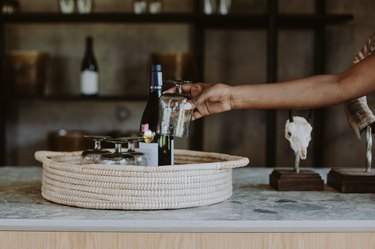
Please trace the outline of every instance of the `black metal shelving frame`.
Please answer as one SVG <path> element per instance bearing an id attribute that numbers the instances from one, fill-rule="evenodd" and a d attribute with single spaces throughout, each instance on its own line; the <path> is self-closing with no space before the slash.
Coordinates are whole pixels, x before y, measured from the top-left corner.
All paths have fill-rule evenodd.
<path id="1" fill-rule="evenodd" d="M 278 28 L 288 28 L 293 29 L 297 28 L 304 29 L 311 29 L 319 27 L 323 25 L 340 23 L 352 19 L 352 16 L 347 14 L 329 14 L 325 15 L 309 14 L 278 14 L 276 9 L 276 13 L 272 14 L 249 14 L 209 15 L 190 13 L 180 13 L 150 14 L 137 15 L 130 13 L 125 13 L 109 12 L 86 14 L 72 14 L 48 13 L 44 12 L 18 13 L 6 15 L 2 15 L 1 21 L 5 23 L 12 24 L 20 23 L 24 24 L 45 23 L 132 23 L 143 23 L 164 24 L 168 23 L 175 24 L 198 24 L 204 28 L 237 29 L 247 28 L 252 29 L 264 29 L 269 27 L 269 22 L 270 18 L 274 18 L 277 24 Z M 275 0 L 269 0 L 269 7 L 269 11 L 274 11 L 270 7 L 274 5 Z"/>
<path id="2" fill-rule="evenodd" d="M 195 54 L 197 65 L 197 81 L 204 81 L 204 73 L 205 31 L 212 29 L 261 29 L 267 31 L 267 82 L 276 82 L 278 65 L 278 33 L 280 29 L 306 29 L 314 31 L 314 73 L 324 73 L 325 67 L 325 26 L 344 23 L 354 19 L 351 14 L 325 14 L 325 0 L 315 0 L 315 14 L 279 14 L 278 7 L 278 0 L 267 0 L 267 14 L 240 14 L 218 15 L 202 15 L 202 4 L 200 0 L 194 0 L 194 13 L 166 13 L 154 15 L 150 14 L 138 15 L 131 13 L 122 13 L 116 12 L 110 13 L 74 14 L 61 14 L 56 12 L 30 13 L 0 14 L 0 56 L 1 60 L 0 71 L 0 82 L 2 89 L 0 96 L 0 165 L 6 165 L 6 144 L 6 127 L 9 109 L 12 101 L 142 101 L 146 100 L 146 96 L 102 96 L 91 98 L 76 96 L 45 96 L 32 98 L 11 96 L 8 85 L 5 79 L 5 26 L 11 24 L 87 23 L 163 24 L 185 24 L 191 26 L 191 51 Z M 276 134 L 277 130 L 276 123 L 276 110 L 266 111 L 266 166 L 276 167 Z M 203 120 L 195 121 L 190 143 L 190 148 L 199 150 L 203 148 L 204 127 Z M 319 110 L 315 116 L 314 130 L 316 139 L 324 136 L 324 110 Z M 319 146 L 314 146 L 314 162 L 316 166 L 321 165 L 323 154 L 323 148 Z M 0 6 L 4 1 L 0 0 Z"/>

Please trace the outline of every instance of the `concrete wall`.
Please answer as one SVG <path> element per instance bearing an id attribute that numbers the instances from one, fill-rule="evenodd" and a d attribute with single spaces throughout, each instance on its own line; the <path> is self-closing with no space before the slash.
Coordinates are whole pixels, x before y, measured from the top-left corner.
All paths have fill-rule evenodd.
<path id="1" fill-rule="evenodd" d="M 83 52 L 85 35 L 93 35 L 95 40 L 95 50 L 101 74 L 101 94 L 106 95 L 138 95 L 147 92 L 149 55 L 153 51 L 189 51 L 189 25 L 144 25 L 104 24 L 18 24 L 7 26 L 6 31 L 7 49 L 35 49 L 47 51 L 52 55 L 52 77 L 46 88 L 46 94 L 79 94 L 79 67 Z M 9 137 L 11 138 L 9 154 L 10 163 L 22 165 L 35 164 L 32 158 L 33 151 L 46 148 L 46 132 L 59 128 L 88 130 L 96 132 L 115 130 L 127 131 L 136 129 L 145 103 L 141 102 L 68 102 L 31 101 L 19 103 L 11 121 Z M 222 82 L 230 84 L 260 83 L 266 80 L 266 31 L 242 30 L 235 31 L 221 30 L 206 31 L 205 70 L 206 82 Z M 263 166 L 265 161 L 265 112 L 260 110 L 240 110 L 208 117 L 205 122 L 204 150 L 213 151 L 249 156 L 252 166 Z M 327 0 L 328 13 L 350 13 L 354 15 L 354 20 L 347 24 L 329 27 L 327 31 L 327 73 L 340 72 L 349 66 L 356 52 L 375 29 L 372 12 L 375 8 L 375 2 L 371 0 Z M 347 124 L 341 104 L 327 109 L 327 119 L 326 128 L 328 132 L 324 145 L 325 155 L 323 165 L 312 165 L 310 148 L 307 161 L 302 163 L 303 166 L 364 166 L 364 142 L 357 139 Z M 279 81 L 307 76 L 313 74 L 313 33 L 309 31 L 290 30 L 279 32 Z M 293 154 L 287 142 L 283 137 L 284 126 L 287 115 L 286 111 L 278 111 L 277 166 L 288 166 L 293 164 Z M 281 13 L 313 13 L 313 0 L 279 0 Z M 233 13 L 262 13 L 266 11 L 265 0 L 233 0 Z M 96 11 L 131 11 L 131 1 L 108 0 L 96 0 Z M 57 11 L 57 4 L 52 1 L 35 0 L 21 2 L 24 11 Z M 186 0 L 182 1 L 164 0 L 165 10 L 183 12 L 192 11 L 192 1 Z M 129 115 L 124 120 L 118 117 L 118 109 L 125 109 Z M 186 141 L 179 141 L 176 146 L 186 148 Z M 370 96 L 370 104 L 374 104 L 375 99 Z"/>

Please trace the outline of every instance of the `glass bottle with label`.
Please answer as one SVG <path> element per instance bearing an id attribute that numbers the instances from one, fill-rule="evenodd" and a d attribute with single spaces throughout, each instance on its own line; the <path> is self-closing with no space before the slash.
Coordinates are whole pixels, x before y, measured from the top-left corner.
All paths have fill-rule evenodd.
<path id="1" fill-rule="evenodd" d="M 98 66 L 95 57 L 93 49 L 93 39 L 90 35 L 86 39 L 86 46 L 84 58 L 83 58 L 81 66 L 80 85 L 80 91 L 81 95 L 88 96 L 97 96 L 99 92 L 99 75 Z"/>
<path id="2" fill-rule="evenodd" d="M 150 86 L 149 97 L 144 111 L 142 117 L 140 127 L 140 131 L 145 141 L 146 142 L 140 142 L 139 145 L 140 150 L 145 154 L 147 161 L 148 166 L 169 165 L 173 165 L 173 137 L 165 137 L 164 135 L 160 136 L 159 117 L 159 99 L 162 93 L 163 80 L 162 77 L 162 70 L 161 65 L 157 64 L 152 66 L 151 69 Z"/>

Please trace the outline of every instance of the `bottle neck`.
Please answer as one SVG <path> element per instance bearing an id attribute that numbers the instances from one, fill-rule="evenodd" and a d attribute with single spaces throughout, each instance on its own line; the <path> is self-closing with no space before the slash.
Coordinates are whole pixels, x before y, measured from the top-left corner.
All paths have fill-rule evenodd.
<path id="1" fill-rule="evenodd" d="M 86 45 L 85 54 L 87 55 L 92 54 L 93 48 L 93 39 L 91 38 L 87 38 L 86 41 Z"/>
<path id="2" fill-rule="evenodd" d="M 159 99 L 162 94 L 162 89 L 160 88 L 156 88 L 150 87 L 149 94 L 150 96 L 154 96 L 155 98 Z"/>
<path id="3" fill-rule="evenodd" d="M 151 71 L 150 80 L 150 91 L 155 90 L 161 90 L 163 85 L 162 72 L 158 70 L 154 70 L 156 71 Z"/>

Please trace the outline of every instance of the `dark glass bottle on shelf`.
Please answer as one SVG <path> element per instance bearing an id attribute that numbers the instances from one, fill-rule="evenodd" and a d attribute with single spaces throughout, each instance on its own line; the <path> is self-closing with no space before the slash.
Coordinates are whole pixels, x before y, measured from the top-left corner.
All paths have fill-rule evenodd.
<path id="1" fill-rule="evenodd" d="M 173 150 L 174 146 L 172 137 L 168 137 L 159 134 L 160 130 L 159 124 L 159 99 L 162 93 L 163 84 L 162 71 L 161 65 L 158 64 L 151 67 L 150 83 L 150 87 L 148 100 L 142 116 L 140 127 L 140 131 L 143 137 L 144 137 L 149 141 L 139 143 L 140 150 L 145 154 L 147 161 L 147 166 L 169 165 L 173 165 Z"/>
<path id="2" fill-rule="evenodd" d="M 85 53 L 81 64 L 80 87 L 80 91 L 81 95 L 86 96 L 97 96 L 99 93 L 99 75 L 98 64 L 97 64 L 93 49 L 93 39 L 91 36 L 87 36 L 89 37 L 86 37 L 86 44 Z"/>

